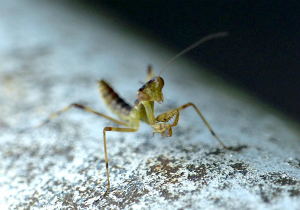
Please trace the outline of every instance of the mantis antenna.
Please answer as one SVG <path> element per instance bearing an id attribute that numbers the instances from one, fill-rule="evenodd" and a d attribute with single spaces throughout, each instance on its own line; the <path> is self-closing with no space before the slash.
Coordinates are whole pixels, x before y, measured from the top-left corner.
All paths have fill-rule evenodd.
<path id="1" fill-rule="evenodd" d="M 225 37 L 229 35 L 229 33 L 227 32 L 217 32 L 219 33 L 214 33 L 209 35 L 202 38 L 198 41 L 188 47 L 179 53 L 170 60 L 161 71 L 159 75 L 160 76 L 165 69 L 171 64 L 179 57 L 193 49 L 206 42 L 213 39 Z"/>

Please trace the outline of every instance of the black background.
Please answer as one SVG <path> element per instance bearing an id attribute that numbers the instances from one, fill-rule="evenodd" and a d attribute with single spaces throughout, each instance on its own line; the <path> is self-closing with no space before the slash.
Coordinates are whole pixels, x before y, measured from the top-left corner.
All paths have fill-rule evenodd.
<path id="1" fill-rule="evenodd" d="M 188 53 L 188 56 L 198 62 L 209 65 L 215 73 L 258 96 L 272 105 L 284 111 L 296 119 L 300 120 L 300 48 L 300 1 L 172 1 L 88 1 L 87 6 L 99 6 L 113 12 L 122 18 L 140 26 L 161 39 L 167 44 L 181 50 L 204 36 L 215 32 L 228 31 L 231 36 L 203 45 Z"/>

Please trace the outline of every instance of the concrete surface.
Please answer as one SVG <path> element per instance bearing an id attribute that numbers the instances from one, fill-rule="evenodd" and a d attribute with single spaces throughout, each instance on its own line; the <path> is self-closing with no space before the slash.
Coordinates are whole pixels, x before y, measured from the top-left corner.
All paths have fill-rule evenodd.
<path id="1" fill-rule="evenodd" d="M 102 129 L 106 126 L 114 126 L 111 122 L 80 110 L 73 109 L 41 128 L 33 128 L 53 113 L 73 102 L 80 103 L 112 116 L 99 97 L 96 81 L 105 78 L 125 100 L 132 103 L 135 99 L 135 93 L 145 79 L 147 64 L 152 63 L 157 73 L 176 52 L 165 49 L 164 45 L 146 36 L 139 30 L 123 23 L 104 11 L 87 11 L 69 3 L 30 1 L 0 1 L 0 152 L 0 209 L 300 209 L 300 126 L 276 110 L 208 73 L 208 71 L 182 58 L 167 69 L 162 76 L 165 80 L 164 96 L 166 101 L 161 105 L 156 104 L 156 115 L 191 101 L 198 106 L 214 129 L 226 145 L 233 147 L 238 151 L 224 150 L 212 136 L 192 108 L 182 111 L 178 127 L 174 128 L 173 137 L 163 139 L 157 134 L 153 139 L 151 127 L 143 124 L 137 133 L 116 133 L 112 132 L 107 134 L 111 184 L 111 189 L 107 197 L 102 197 L 107 185 L 103 150 Z"/>

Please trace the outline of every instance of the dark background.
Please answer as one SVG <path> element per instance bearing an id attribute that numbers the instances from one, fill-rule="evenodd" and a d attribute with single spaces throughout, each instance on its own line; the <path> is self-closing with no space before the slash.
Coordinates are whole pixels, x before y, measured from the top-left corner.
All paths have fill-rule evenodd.
<path id="1" fill-rule="evenodd" d="M 161 39 L 167 44 L 181 50 L 204 36 L 215 32 L 226 31 L 230 32 L 230 36 L 216 41 L 212 41 L 188 53 L 189 57 L 200 63 L 206 63 L 216 73 L 227 80 L 249 91 L 300 121 L 300 70 L 300 1 L 189 1 L 140 1 L 122 1 L 117 3 L 113 1 L 88 1 L 87 5 L 93 7 L 98 6 L 110 11 L 131 22 L 138 25 Z"/>

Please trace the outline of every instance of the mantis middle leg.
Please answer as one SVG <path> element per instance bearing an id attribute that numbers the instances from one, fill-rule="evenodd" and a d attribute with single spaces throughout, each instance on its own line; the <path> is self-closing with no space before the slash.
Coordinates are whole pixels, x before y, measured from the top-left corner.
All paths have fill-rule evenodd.
<path id="1" fill-rule="evenodd" d="M 106 196 L 110 188 L 109 170 L 108 167 L 108 157 L 107 153 L 106 138 L 106 131 L 124 132 L 136 132 L 138 130 L 138 126 L 135 128 L 126 128 L 110 127 L 105 127 L 103 130 L 103 136 L 104 146 L 105 158 L 106 168 L 107 178 L 108 184 L 106 192 L 104 193 L 104 197 Z"/>
<path id="2" fill-rule="evenodd" d="M 177 108 L 164 113 L 156 117 L 154 125 L 151 125 L 155 131 L 153 132 L 156 133 L 161 133 L 163 137 L 164 136 L 168 136 L 168 137 L 172 135 L 172 127 L 176 126 L 178 122 L 179 118 L 179 112 L 184 109 L 190 106 L 194 107 L 194 108 L 201 118 L 211 133 L 215 138 L 224 148 L 229 149 L 219 138 L 213 130 L 200 111 L 193 103 L 188 103 L 184 105 Z"/>

